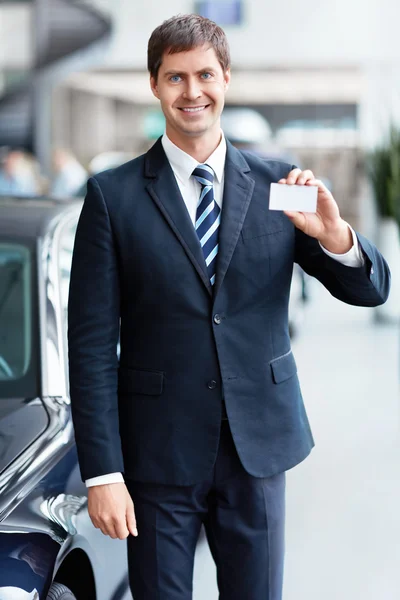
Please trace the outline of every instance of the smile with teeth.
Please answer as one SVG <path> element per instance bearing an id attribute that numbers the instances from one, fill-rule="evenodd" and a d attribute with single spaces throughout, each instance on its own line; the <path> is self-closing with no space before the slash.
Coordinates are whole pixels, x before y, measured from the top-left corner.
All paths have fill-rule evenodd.
<path id="1" fill-rule="evenodd" d="M 199 112 L 204 110 L 209 105 L 202 105 L 204 106 L 195 107 L 191 107 L 179 108 L 184 112 Z"/>

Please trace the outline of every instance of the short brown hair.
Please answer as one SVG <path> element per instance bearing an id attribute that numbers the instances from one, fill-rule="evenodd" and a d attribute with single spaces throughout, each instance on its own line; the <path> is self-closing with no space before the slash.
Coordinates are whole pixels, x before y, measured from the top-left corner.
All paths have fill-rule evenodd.
<path id="1" fill-rule="evenodd" d="M 208 44 L 213 48 L 220 64 L 224 72 L 230 67 L 230 54 L 228 42 L 224 31 L 215 22 L 196 14 L 190 14 L 175 16 L 165 21 L 152 32 L 148 44 L 148 69 L 152 77 L 157 78 L 159 69 L 162 62 L 162 57 L 165 52 L 169 54 L 188 51 L 194 48 Z"/>

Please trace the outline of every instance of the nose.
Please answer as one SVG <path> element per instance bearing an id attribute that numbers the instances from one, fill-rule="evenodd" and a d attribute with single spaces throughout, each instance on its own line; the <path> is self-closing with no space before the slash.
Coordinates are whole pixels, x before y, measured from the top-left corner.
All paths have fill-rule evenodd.
<path id="1" fill-rule="evenodd" d="M 199 98 L 202 94 L 199 84 L 199 83 L 196 78 L 191 78 L 187 80 L 186 84 L 186 88 L 183 94 L 184 98 L 193 101 Z"/>

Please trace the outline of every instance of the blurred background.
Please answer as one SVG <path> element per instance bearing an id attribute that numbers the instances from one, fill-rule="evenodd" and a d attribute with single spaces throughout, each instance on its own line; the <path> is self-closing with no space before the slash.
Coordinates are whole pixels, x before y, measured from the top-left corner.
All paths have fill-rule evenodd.
<path id="1" fill-rule="evenodd" d="M 7 0 L 0 3 L 0 195 L 27 198 L 49 196 L 63 201 L 84 195 L 87 176 L 122 163 L 147 150 L 164 131 L 164 117 L 150 91 L 146 66 L 147 41 L 153 29 L 172 14 L 196 12 L 213 19 L 226 30 L 231 48 L 233 74 L 222 122 L 226 136 L 236 145 L 310 169 L 330 187 L 345 220 L 376 243 L 389 262 L 393 277 L 392 295 L 385 306 L 374 309 L 354 309 L 332 300 L 325 291 L 299 273 L 293 283 L 292 310 L 293 344 L 317 446 L 311 458 L 288 477 L 288 556 L 285 580 L 285 600 L 394 600 L 400 593 L 399 569 L 400 559 L 398 403 L 400 283 L 400 46 L 398 42 L 400 6 L 397 0 L 346 0 L 326 3 L 289 0 L 282 4 L 266 0 L 150 0 L 144 3 L 133 0 Z M 207 557 L 196 563 L 197 599 L 205 600 L 217 598 L 212 564 Z M 337 438 L 342 440 L 343 450 L 337 452 Z"/>

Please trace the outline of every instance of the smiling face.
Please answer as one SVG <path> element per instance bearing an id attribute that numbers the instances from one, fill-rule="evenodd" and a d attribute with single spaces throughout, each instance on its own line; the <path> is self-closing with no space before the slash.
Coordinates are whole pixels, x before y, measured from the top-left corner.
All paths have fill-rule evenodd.
<path id="1" fill-rule="evenodd" d="M 171 141 L 180 147 L 184 147 L 189 139 L 197 138 L 211 143 L 215 138 L 217 146 L 220 134 L 220 117 L 224 104 L 225 95 L 230 79 L 230 70 L 224 72 L 217 58 L 214 49 L 208 46 L 200 46 L 185 52 L 180 52 L 172 54 L 164 53 L 157 78 L 151 77 L 150 81 L 153 94 L 160 100 L 161 106 L 166 119 L 166 132 Z"/>

